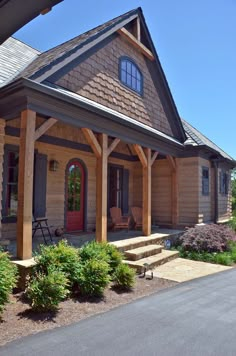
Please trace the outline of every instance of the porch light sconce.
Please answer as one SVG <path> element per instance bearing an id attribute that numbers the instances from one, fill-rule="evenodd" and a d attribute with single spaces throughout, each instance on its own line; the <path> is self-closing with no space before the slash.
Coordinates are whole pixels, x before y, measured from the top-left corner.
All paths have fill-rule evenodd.
<path id="1" fill-rule="evenodd" d="M 50 160 L 49 165 L 49 170 L 52 171 L 57 171 L 59 166 L 59 162 L 55 160 Z"/>

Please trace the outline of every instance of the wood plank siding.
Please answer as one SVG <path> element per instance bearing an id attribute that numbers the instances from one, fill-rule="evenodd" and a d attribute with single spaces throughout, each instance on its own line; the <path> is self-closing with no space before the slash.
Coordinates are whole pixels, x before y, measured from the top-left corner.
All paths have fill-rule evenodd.
<path id="1" fill-rule="evenodd" d="M 193 224 L 198 222 L 198 207 L 199 185 L 199 163 L 197 157 L 187 158 L 179 159 L 179 220 L 179 224 L 186 226 Z"/>
<path id="2" fill-rule="evenodd" d="M 70 148 L 58 146 L 36 141 L 35 144 L 35 148 L 39 153 L 46 154 L 48 162 L 51 160 L 57 160 L 59 163 L 58 170 L 54 172 L 54 171 L 47 170 L 46 214 L 49 220 L 49 224 L 56 227 L 59 226 L 64 226 L 65 210 L 65 173 L 66 167 L 69 161 L 75 158 L 82 160 L 86 166 L 87 174 L 87 230 L 91 231 L 95 228 L 96 216 L 96 156 L 91 152 L 85 152 Z M 82 133 L 79 129 L 72 127 L 66 126 L 60 123 L 57 123 L 46 133 L 51 136 L 59 137 L 79 142 L 86 143 Z M 133 180 L 134 162 L 124 160 L 109 156 L 108 163 L 119 165 L 129 170 L 129 205 L 133 206 Z M 16 237 L 16 223 L 3 223 L 2 233 L 3 237 L 13 239 Z M 130 152 L 125 143 L 120 142 L 114 151 L 121 154 L 130 155 Z M 5 144 L 15 145 L 19 146 L 19 138 L 7 135 L 5 135 Z M 12 120 L 9 124 L 15 127 L 19 127 L 19 120 Z M 42 119 L 37 119 L 37 125 L 41 123 Z"/>

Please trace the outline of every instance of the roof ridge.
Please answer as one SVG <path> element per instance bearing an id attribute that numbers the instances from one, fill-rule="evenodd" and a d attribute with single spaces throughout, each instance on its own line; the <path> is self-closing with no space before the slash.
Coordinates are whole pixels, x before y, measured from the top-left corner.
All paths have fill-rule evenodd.
<path id="1" fill-rule="evenodd" d="M 76 52 L 78 48 L 85 45 L 89 41 L 95 40 L 97 36 L 100 36 L 103 32 L 107 32 L 109 29 L 118 24 L 127 18 L 139 12 L 141 8 L 136 8 L 103 23 L 83 33 L 48 50 L 39 54 L 39 56 L 25 68 L 25 70 L 20 73 L 20 75 L 35 79 L 38 77 L 38 73 L 42 72 L 48 67 L 52 67 L 55 63 L 59 63 L 61 61 L 66 57 Z M 47 59 L 48 56 L 48 60 L 45 62 L 45 58 Z"/>
<path id="2" fill-rule="evenodd" d="M 77 38 L 78 38 L 82 35 L 88 34 L 88 33 L 93 31 L 97 29 L 102 26 L 104 26 L 107 24 L 116 20 L 122 16 L 122 17 L 132 13 L 142 8 L 139 7 L 117 16 L 112 19 L 106 21 L 88 30 L 77 35 L 72 38 L 61 43 L 43 52 L 40 54 L 45 54 L 50 51 L 55 49 L 58 47 L 65 45 L 65 44 L 73 41 Z"/>

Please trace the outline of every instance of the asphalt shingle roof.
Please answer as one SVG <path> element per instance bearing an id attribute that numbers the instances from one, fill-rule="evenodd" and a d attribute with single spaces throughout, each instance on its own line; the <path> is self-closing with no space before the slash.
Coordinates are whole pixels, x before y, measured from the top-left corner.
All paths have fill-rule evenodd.
<path id="1" fill-rule="evenodd" d="M 134 14 L 139 10 L 137 9 L 128 12 L 111 20 L 88 31 L 72 39 L 49 50 L 41 54 L 24 70 L 20 73 L 19 77 L 23 77 L 35 79 L 37 78 L 37 73 L 41 71 L 46 71 L 50 68 L 56 63 L 61 61 L 75 52 L 81 47 L 85 45 L 90 41 L 95 38 L 100 36 L 103 32 L 114 26 L 125 19 Z"/>
<path id="2" fill-rule="evenodd" d="M 230 156 L 225 152 L 218 146 L 210 140 L 199 131 L 183 119 L 181 119 L 187 138 L 185 145 L 199 146 L 203 145 L 208 147 L 214 150 L 220 154 L 221 156 L 225 158 L 233 161 L 233 158 Z"/>
<path id="3" fill-rule="evenodd" d="M 0 88 L 6 84 L 10 81 L 14 79 L 24 68 L 36 58 L 37 58 L 40 53 L 39 51 L 16 39 L 10 36 L 0 47 Z"/>

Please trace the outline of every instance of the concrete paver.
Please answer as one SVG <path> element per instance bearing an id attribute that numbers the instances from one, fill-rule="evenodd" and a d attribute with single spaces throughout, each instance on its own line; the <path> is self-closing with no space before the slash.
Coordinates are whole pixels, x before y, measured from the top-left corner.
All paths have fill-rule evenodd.
<path id="1" fill-rule="evenodd" d="M 232 267 L 209 263 L 184 259 L 182 258 L 177 258 L 173 260 L 162 265 L 158 267 L 153 270 L 153 275 L 156 277 L 162 278 L 178 282 L 182 282 L 209 275 L 227 270 L 232 269 Z"/>

